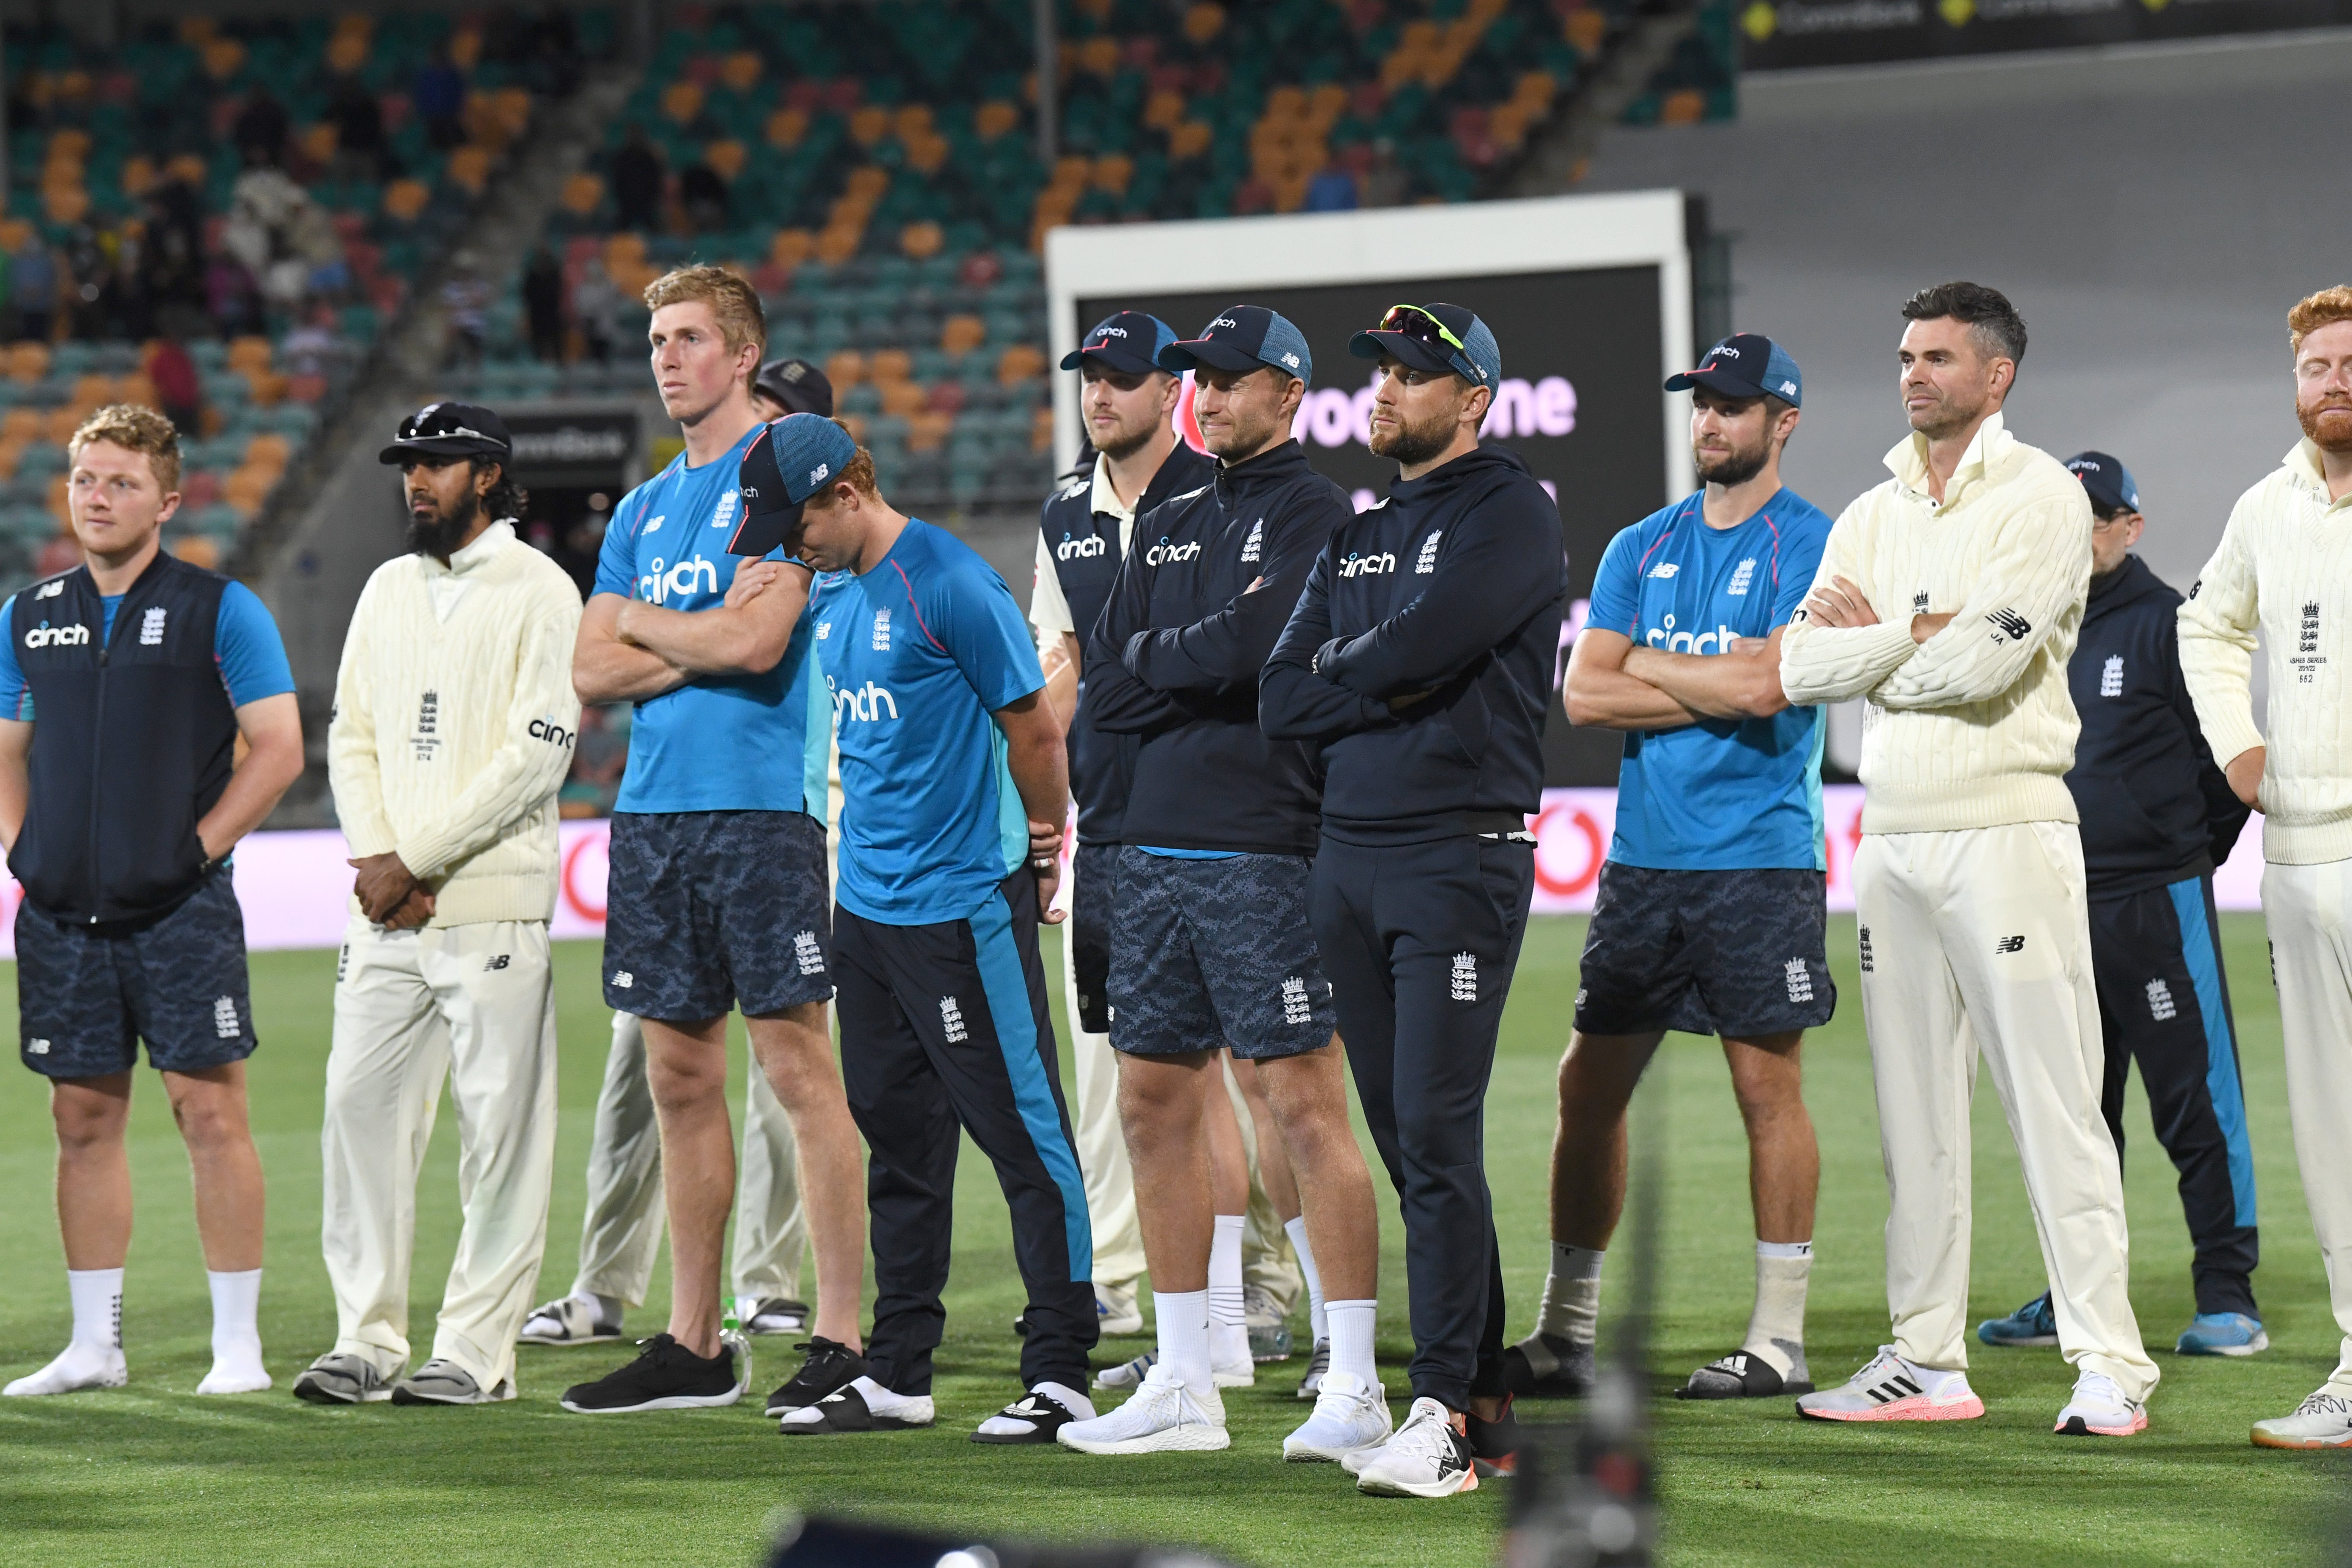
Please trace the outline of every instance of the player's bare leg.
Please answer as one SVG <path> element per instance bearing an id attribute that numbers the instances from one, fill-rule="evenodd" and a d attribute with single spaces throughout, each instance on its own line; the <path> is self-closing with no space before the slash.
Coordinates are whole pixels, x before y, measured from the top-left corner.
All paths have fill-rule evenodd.
<path id="1" fill-rule="evenodd" d="M 705 1360 L 719 1354 L 720 1329 L 720 1253 L 736 1178 L 731 1123 L 727 1104 L 727 1018 L 685 1024 L 644 1020 L 650 1085 L 662 1133 L 664 1186 L 673 1263 L 672 1302 L 667 1331 L 681 1346 Z"/>
<path id="2" fill-rule="evenodd" d="M 862 1348 L 859 1322 L 866 1241 L 865 1171 L 857 1131 L 850 1115 L 823 1003 L 808 1003 L 772 1015 L 747 1020 L 753 1048 L 766 1079 L 793 1124 L 800 1190 L 818 1278 L 817 1304 L 811 1333 L 856 1352 Z"/>

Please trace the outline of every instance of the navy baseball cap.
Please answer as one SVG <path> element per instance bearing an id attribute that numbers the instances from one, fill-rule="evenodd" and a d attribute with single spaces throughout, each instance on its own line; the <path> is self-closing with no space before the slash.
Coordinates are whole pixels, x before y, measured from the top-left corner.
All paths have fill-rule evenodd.
<path id="1" fill-rule="evenodd" d="M 400 423 L 394 442 L 380 450 L 379 462 L 389 466 L 421 459 L 446 461 L 462 458 L 483 458 L 505 463 L 511 458 L 511 440 L 509 429 L 495 412 L 483 406 L 456 402 L 438 402 L 427 405 Z"/>
<path id="2" fill-rule="evenodd" d="M 1304 382 L 1312 381 L 1312 358 L 1306 341 L 1297 327 L 1281 315 L 1265 307 L 1236 305 L 1220 311 L 1194 340 L 1175 340 L 1158 350 L 1159 367 L 1179 373 L 1204 365 L 1231 372 L 1244 373 L 1265 364 Z"/>
<path id="3" fill-rule="evenodd" d="M 752 442 L 739 463 L 739 488 L 743 517 L 727 548 L 730 554 L 762 556 L 788 542 L 798 531 L 806 501 L 845 469 L 856 457 L 856 444 L 847 431 L 831 417 L 799 412 L 771 422 Z"/>
<path id="4" fill-rule="evenodd" d="M 2095 450 L 2087 450 L 2065 460 L 2064 467 L 2081 479 L 2095 510 L 2110 512 L 2140 510 L 2138 489 L 2133 476 L 2116 458 Z"/>
<path id="5" fill-rule="evenodd" d="M 835 390 L 823 370 L 805 359 L 789 357 L 769 361 L 761 367 L 753 382 L 752 390 L 785 409 L 787 414 L 804 413 L 831 417 L 835 408 Z"/>
<path id="6" fill-rule="evenodd" d="M 1092 359 L 1120 372 L 1139 374 L 1161 370 L 1158 355 L 1176 339 L 1173 329 L 1148 312 L 1123 310 L 1107 318 L 1089 330 L 1080 346 L 1062 358 L 1059 367 L 1066 371 L 1079 369 L 1084 361 Z"/>
<path id="7" fill-rule="evenodd" d="M 1350 353 L 1360 359 L 1376 360 L 1386 355 L 1425 371 L 1459 374 L 1474 384 L 1495 390 L 1500 384 L 1500 351 L 1490 329 L 1472 311 L 1457 305 L 1436 301 L 1427 305 L 1399 304 L 1387 311 L 1378 327 L 1356 333 L 1349 342 Z"/>
<path id="8" fill-rule="evenodd" d="M 1801 374 L 1794 359 L 1766 336 L 1741 333 L 1724 338 L 1706 351 L 1698 368 L 1669 376 L 1664 384 L 1665 390 L 1677 392 L 1701 385 L 1731 397 L 1750 398 L 1770 395 L 1801 407 Z"/>

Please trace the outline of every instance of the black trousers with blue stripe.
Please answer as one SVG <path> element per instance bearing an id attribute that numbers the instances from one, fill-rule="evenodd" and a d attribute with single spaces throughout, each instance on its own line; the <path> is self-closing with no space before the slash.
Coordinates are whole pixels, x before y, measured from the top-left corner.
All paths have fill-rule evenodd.
<path id="1" fill-rule="evenodd" d="M 2241 1312 L 2259 1317 L 2249 1279 L 2258 1261 L 2255 1191 L 2234 1029 L 2218 935 L 2210 875 L 2116 897 L 2104 897 L 2094 888 L 2089 903 L 2090 929 L 2105 1055 L 2103 1108 L 2120 1157 L 2125 1142 L 2121 1116 L 2126 1074 L 2137 1061 L 2158 1138 L 2179 1173 L 2179 1189 L 2194 1247 L 2193 1283 L 2199 1313 Z"/>
<path id="2" fill-rule="evenodd" d="M 834 952 L 843 1068 L 850 1110 L 870 1149 L 867 1198 L 877 1300 L 866 1352 L 871 1377 L 887 1388 L 908 1395 L 930 1392 L 933 1353 L 942 1339 L 952 1237 L 952 1205 L 961 1128 L 992 1161 L 1010 1210 L 1015 1258 L 1028 1294 L 1021 1372 L 1024 1387 L 1049 1380 L 1084 1390 L 1097 1329 L 1087 1207 L 1063 1091 L 1037 936 L 1039 914 L 1034 877 L 1024 868 L 1006 879 L 982 910 L 968 920 L 917 926 L 887 925 L 836 908 Z"/>

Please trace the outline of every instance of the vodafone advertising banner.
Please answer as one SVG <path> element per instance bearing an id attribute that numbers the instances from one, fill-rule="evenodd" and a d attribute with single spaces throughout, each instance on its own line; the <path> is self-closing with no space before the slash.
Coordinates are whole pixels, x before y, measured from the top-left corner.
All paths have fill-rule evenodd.
<path id="1" fill-rule="evenodd" d="M 352 875 L 346 862 L 349 851 L 338 831 L 256 833 L 237 847 L 233 865 L 250 949 L 328 948 L 341 944 Z M 1613 826 L 1615 791 L 1598 788 L 1549 789 L 1534 827 L 1538 837 L 1533 908 L 1538 913 L 1589 912 Z M 551 932 L 556 940 L 602 937 L 604 919 L 608 824 L 601 819 L 561 824 L 561 885 Z M 1852 910 L 1851 867 L 1860 836 L 1861 788 L 1832 785 L 1823 790 L 1829 856 L 1829 906 L 1835 910 Z M 2231 858 L 2217 877 L 2217 902 L 2222 910 L 2259 909 L 2261 818 L 2250 822 Z M 14 916 L 22 892 L 13 878 L 0 879 L 0 957 L 14 958 Z"/>

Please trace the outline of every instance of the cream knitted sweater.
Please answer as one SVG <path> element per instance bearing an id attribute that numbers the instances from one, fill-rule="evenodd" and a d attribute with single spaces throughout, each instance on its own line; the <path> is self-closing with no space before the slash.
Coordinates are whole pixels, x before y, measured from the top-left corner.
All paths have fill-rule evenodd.
<path id="1" fill-rule="evenodd" d="M 443 564 L 426 554 L 404 555 L 380 565 L 364 587 L 346 636 L 329 734 L 330 778 L 341 826 L 354 858 L 394 851 L 437 898 L 433 926 L 551 919 L 558 889 L 557 794 L 572 757 L 581 709 L 572 683 L 572 660 L 583 606 L 577 590 L 561 568 L 500 521 Z"/>
<path id="2" fill-rule="evenodd" d="M 1867 697 L 1859 772 L 1866 791 L 1862 829 L 1868 834 L 1942 831 L 2078 818 L 2063 777 L 2071 768 L 2080 723 L 2067 689 L 2067 667 L 2082 622 L 2090 566 L 2090 508 L 2083 484 L 2048 454 L 2014 439 L 1997 413 L 1979 427 L 1937 505 L 1929 499 L 1926 437 L 1915 434 L 1891 450 L 1885 460 L 1895 477 L 1853 500 L 1830 531 L 1816 583 L 1843 574 L 1864 591 L 1882 624 L 1857 629 L 1815 626 L 1800 609 L 1782 638 L 1781 684 L 1792 705 Z M 1954 613 L 1944 630 L 1916 646 L 1909 631 L 1914 614 Z"/>
<path id="3" fill-rule="evenodd" d="M 2305 440 L 2273 472 L 2244 493 L 2232 510 L 2221 542 L 2179 611 L 2179 654 L 2184 675 L 2212 754 L 2223 763 L 2266 741 L 2252 719 L 2251 670 L 2258 626 L 2268 645 L 2267 749 L 2259 794 L 2265 859 L 2282 864 L 2315 864 L 2352 858 L 2352 670 L 2330 651 L 2351 648 L 2343 629 L 2352 612 L 2352 496 L 2330 502 L 2316 449 Z"/>

